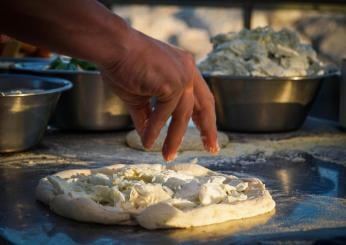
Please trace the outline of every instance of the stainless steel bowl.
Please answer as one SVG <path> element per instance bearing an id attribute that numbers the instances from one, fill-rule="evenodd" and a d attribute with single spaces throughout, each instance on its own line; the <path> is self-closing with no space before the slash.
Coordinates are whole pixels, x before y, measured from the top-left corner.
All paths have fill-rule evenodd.
<path id="1" fill-rule="evenodd" d="M 25 150 L 37 144 L 41 139 L 46 129 L 48 121 L 54 109 L 62 91 L 64 91 L 72 87 L 71 83 L 65 80 L 59 79 L 40 77 L 22 75 L 2 74 L 0 77 L 0 101 L 0 152 L 11 152 Z M 8 92 L 18 90 L 27 90 L 27 92 L 20 94 Z"/>
<path id="2" fill-rule="evenodd" d="M 26 57 L 22 58 L 6 57 L 0 57 L 0 73 L 6 73 L 10 72 L 11 68 L 17 63 L 26 64 L 40 65 L 43 66 L 48 64 L 52 61 L 51 60 L 50 58 L 46 58 Z"/>
<path id="3" fill-rule="evenodd" d="M 124 104 L 112 91 L 107 85 L 103 83 L 101 75 L 98 71 L 74 71 L 52 70 L 42 70 L 41 67 L 36 67 L 34 63 L 32 67 L 27 65 L 22 68 L 13 69 L 12 72 L 21 73 L 27 73 L 35 75 L 63 78 L 72 82 L 73 88 L 62 95 L 59 101 L 55 112 L 49 125 L 63 129 L 74 130 L 117 130 L 131 128 L 132 124 L 131 118 L 128 113 Z"/>
<path id="4" fill-rule="evenodd" d="M 305 77 L 277 78 L 247 77 L 238 77 L 214 75 L 203 74 L 215 98 L 216 106 L 217 122 L 219 129 L 228 131 L 249 132 L 276 132 L 296 130 L 301 126 L 306 118 L 311 106 L 318 91 L 322 80 L 327 78 L 330 75 Z"/>
<path id="5" fill-rule="evenodd" d="M 340 98 L 339 115 L 339 121 L 342 128 L 346 129 L 346 58 L 342 60 L 342 75 L 340 87 Z"/>

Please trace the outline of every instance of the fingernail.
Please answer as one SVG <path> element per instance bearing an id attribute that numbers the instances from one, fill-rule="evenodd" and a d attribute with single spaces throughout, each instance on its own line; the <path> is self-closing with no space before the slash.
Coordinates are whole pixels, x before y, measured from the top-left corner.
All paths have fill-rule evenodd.
<path id="1" fill-rule="evenodd" d="M 165 160 L 168 162 L 173 161 L 177 158 L 177 154 L 175 153 L 171 153 L 170 155 L 169 153 Z"/>
<path id="2" fill-rule="evenodd" d="M 218 153 L 220 149 L 218 142 L 213 146 L 211 146 L 207 145 L 206 147 L 208 152 L 214 155 L 218 154 Z"/>
<path id="3" fill-rule="evenodd" d="M 153 143 L 149 142 L 144 142 L 142 143 L 144 148 L 147 150 L 151 150 L 152 146 L 153 148 Z"/>
<path id="4" fill-rule="evenodd" d="M 177 153 L 167 153 L 168 151 L 166 142 L 163 146 L 162 151 L 163 156 L 166 162 L 167 160 L 167 162 L 174 161 L 177 157 Z"/>
<path id="5" fill-rule="evenodd" d="M 144 136 L 139 137 L 141 138 L 141 142 L 143 147 L 146 149 L 147 149 L 147 145 L 145 141 Z"/>
<path id="6" fill-rule="evenodd" d="M 143 147 L 147 150 L 149 150 L 153 147 L 154 143 L 155 142 L 148 142 L 143 136 L 142 141 L 142 143 Z"/>
<path id="7" fill-rule="evenodd" d="M 147 150 L 150 150 L 153 146 L 155 142 L 156 141 L 149 141 L 146 136 L 147 134 L 147 132 L 148 128 L 146 126 L 143 131 L 143 136 L 141 138 L 143 147 Z"/>
<path id="8" fill-rule="evenodd" d="M 138 131 L 138 135 L 139 135 L 143 143 L 144 133 L 144 129 L 143 129 Z"/>

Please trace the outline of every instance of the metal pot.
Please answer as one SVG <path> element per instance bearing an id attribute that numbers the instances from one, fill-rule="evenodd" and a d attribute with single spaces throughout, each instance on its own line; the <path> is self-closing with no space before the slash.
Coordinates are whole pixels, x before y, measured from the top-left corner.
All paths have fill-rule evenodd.
<path id="1" fill-rule="evenodd" d="M 339 117 L 341 126 L 346 129 L 346 59 L 343 59 L 342 62 L 342 76 L 340 88 L 340 106 Z"/>
<path id="2" fill-rule="evenodd" d="M 203 74 L 215 98 L 216 106 L 217 121 L 219 129 L 224 130 L 246 132 L 272 132 L 289 131 L 297 129 L 302 125 L 308 113 L 320 86 L 321 81 L 328 76 L 295 77 L 287 78 L 247 77 L 241 77 L 214 75 Z"/>
<path id="3" fill-rule="evenodd" d="M 103 81 L 99 71 L 74 71 L 52 70 L 44 70 L 26 66 L 26 68 L 21 68 L 13 69 L 12 72 L 28 73 L 36 75 L 62 78 L 71 81 L 73 85 L 73 89 L 63 94 L 58 104 L 55 112 L 49 125 L 63 129 L 74 130 L 117 130 L 131 128 L 132 124 L 131 118 L 128 113 L 124 104 Z"/>
<path id="4" fill-rule="evenodd" d="M 48 58 L 44 58 L 28 57 L 21 58 L 7 57 L 0 57 L 0 73 L 8 73 L 16 63 L 26 64 L 30 63 L 28 64 L 42 65 L 47 65 L 52 61 Z"/>
<path id="5" fill-rule="evenodd" d="M 46 129 L 48 121 L 54 109 L 62 91 L 70 89 L 73 85 L 66 80 L 51 78 L 20 75 L 2 74 L 0 77 L 0 101 L 0 152 L 11 152 L 25 150 L 37 144 L 41 139 Z M 27 92 L 21 94 L 10 91 L 22 91 L 26 90 Z"/>

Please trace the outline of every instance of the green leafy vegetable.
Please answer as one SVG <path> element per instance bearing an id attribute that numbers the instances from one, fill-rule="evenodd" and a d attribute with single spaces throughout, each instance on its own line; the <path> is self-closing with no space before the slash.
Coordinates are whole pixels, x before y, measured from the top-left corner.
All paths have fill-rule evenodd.
<path id="1" fill-rule="evenodd" d="M 63 58 L 59 56 L 54 60 L 53 60 L 48 69 L 53 70 L 62 70 L 77 71 L 81 71 L 85 70 L 89 71 L 93 71 L 97 70 L 97 66 L 96 65 L 84 60 L 73 58 L 69 59 L 67 58 Z"/>

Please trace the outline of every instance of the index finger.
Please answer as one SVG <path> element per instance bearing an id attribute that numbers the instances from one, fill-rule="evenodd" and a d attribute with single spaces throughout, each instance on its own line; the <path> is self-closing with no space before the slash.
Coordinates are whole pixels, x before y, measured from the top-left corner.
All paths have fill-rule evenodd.
<path id="1" fill-rule="evenodd" d="M 177 152 L 180 146 L 184 136 L 187 126 L 193 110 L 194 102 L 193 90 L 191 89 L 185 91 L 181 97 L 179 102 L 172 115 L 172 119 L 168 129 L 167 134 L 162 150 L 163 156 L 166 161 L 170 161 L 175 160 Z"/>
<path id="2" fill-rule="evenodd" d="M 143 133 L 143 139 L 142 141 L 143 145 L 146 149 L 150 149 L 159 135 L 161 130 L 165 124 L 168 119 L 171 115 L 176 107 L 180 96 L 177 96 L 177 98 L 175 97 L 167 101 L 163 101 L 157 100 L 157 103 L 155 109 L 150 113 L 147 125 Z"/>
<path id="3" fill-rule="evenodd" d="M 202 141 L 205 149 L 209 152 L 216 155 L 219 151 L 219 147 L 217 137 L 217 131 L 215 109 L 215 103 L 214 98 L 208 87 L 206 83 L 199 72 L 197 71 L 198 75 L 194 81 L 194 94 L 195 100 L 193 113 L 192 118 L 195 124 L 200 131 Z"/>

